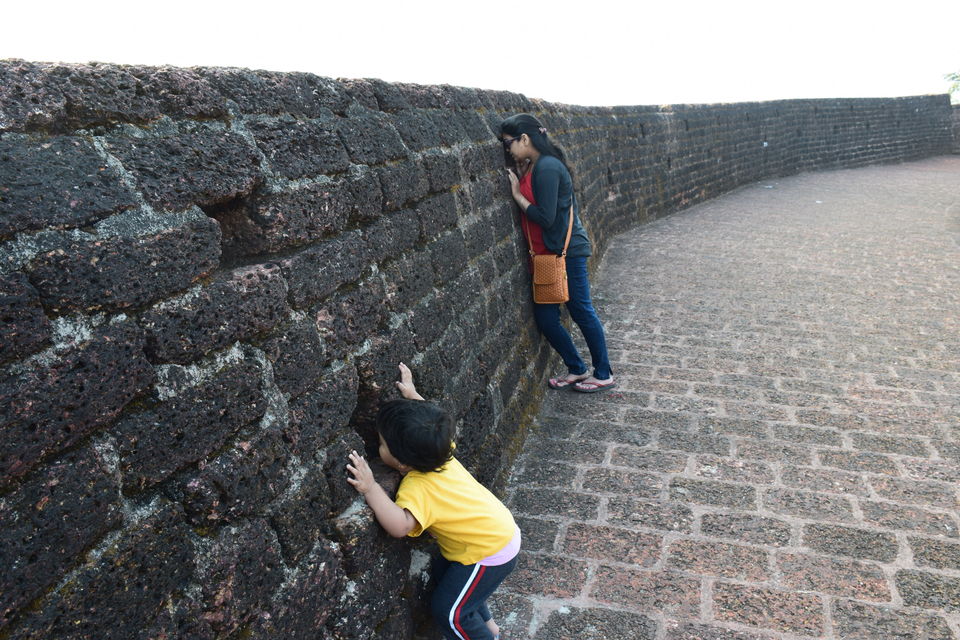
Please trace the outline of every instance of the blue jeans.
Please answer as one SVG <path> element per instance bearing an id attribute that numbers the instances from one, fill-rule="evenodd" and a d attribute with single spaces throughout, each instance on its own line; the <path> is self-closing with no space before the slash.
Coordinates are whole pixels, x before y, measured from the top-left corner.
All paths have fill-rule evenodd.
<path id="1" fill-rule="evenodd" d="M 517 564 L 517 557 L 502 565 L 496 566 L 467 565 L 447 560 L 441 556 L 433 562 L 432 578 L 435 582 L 435 588 L 431 601 L 432 616 L 446 638 L 452 640 L 491 640 L 493 635 L 485 624 L 492 617 L 486 603 L 489 597 Z"/>
<path id="2" fill-rule="evenodd" d="M 595 379 L 606 380 L 612 376 L 605 340 L 604 330 L 591 301 L 586 265 L 587 257 L 566 257 L 566 264 L 570 300 L 565 304 L 571 317 L 581 330 L 591 355 Z M 534 303 L 534 316 L 539 329 L 553 348 L 561 357 L 571 374 L 581 375 L 587 372 L 587 368 L 569 334 L 560 322 L 560 304 L 538 304 Z"/>

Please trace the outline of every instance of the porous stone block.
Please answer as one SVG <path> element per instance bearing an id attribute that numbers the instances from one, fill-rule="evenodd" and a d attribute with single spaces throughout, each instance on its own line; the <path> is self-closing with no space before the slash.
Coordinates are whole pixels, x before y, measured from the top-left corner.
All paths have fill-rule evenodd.
<path id="1" fill-rule="evenodd" d="M 833 602 L 832 609 L 833 624 L 837 634 L 848 640 L 873 640 L 877 638 L 904 639 L 923 638 L 927 640 L 951 640 L 955 638 L 945 619 L 939 616 L 926 613 L 877 606 L 851 600 L 838 599 Z"/>
<path id="2" fill-rule="evenodd" d="M 131 630 L 143 627 L 160 614 L 165 604 L 171 600 L 193 574 L 194 552 L 185 526 L 176 508 L 167 505 L 145 520 L 138 529 L 124 534 L 100 553 L 90 564 L 82 567 L 72 579 L 45 597 L 41 605 L 26 616 L 16 627 L 16 637 L 28 639 L 61 638 L 125 640 L 130 637 Z"/>
<path id="3" fill-rule="evenodd" d="M 287 284 L 279 267 L 273 263 L 239 268 L 224 274 L 215 281 L 196 292 L 158 304 L 141 315 L 141 323 L 147 334 L 147 352 L 153 361 L 185 364 L 215 349 L 224 347 L 232 342 L 267 331 L 285 318 L 289 310 L 287 303 Z"/>
<path id="4" fill-rule="evenodd" d="M 361 574 L 375 567 L 383 556 L 396 554 L 409 555 L 409 543 L 405 540 L 392 538 L 377 521 L 373 512 L 360 495 L 356 493 L 355 501 L 345 512 L 334 518 L 330 524 L 332 529 L 332 537 L 340 546 L 343 556 L 343 566 L 347 575 L 354 576 Z M 377 458 L 369 461 L 376 480 L 384 488 L 388 496 L 394 496 L 401 477 Z"/>
<path id="5" fill-rule="evenodd" d="M 259 367 L 249 361 L 228 367 L 208 381 L 197 386 L 182 390 L 179 394 L 146 411 L 127 416 L 114 427 L 113 432 L 117 440 L 125 491 L 135 492 L 156 484 L 187 465 L 202 459 L 220 447 L 228 437 L 263 414 L 267 406 L 261 390 Z"/>
<path id="6" fill-rule="evenodd" d="M 15 614 L 59 579 L 76 561 L 76 557 L 119 524 L 121 518 L 116 480 L 98 457 L 88 448 L 69 453 L 40 471 L 0 502 L 0 519 L 4 524 L 0 548 L 0 628 L 6 625 Z"/>
<path id="7" fill-rule="evenodd" d="M 611 562 L 623 562 L 645 567 L 649 567 L 659 562 L 664 543 L 663 535 L 646 533 L 605 526 L 598 526 L 581 523 L 572 523 L 567 527 L 561 547 L 564 553 L 578 557 Z"/>
<path id="8" fill-rule="evenodd" d="M 342 173 L 350 167 L 350 160 L 337 134 L 338 119 L 331 114 L 326 117 L 310 120 L 303 120 L 287 116 L 269 120 L 259 118 L 246 120 L 245 125 L 252 133 L 258 146 L 276 173 L 285 178 L 292 180 L 316 176 Z"/>
<path id="9" fill-rule="evenodd" d="M 289 283 L 291 301 L 295 307 L 302 308 L 326 297 L 344 284 L 357 280 L 367 267 L 370 256 L 367 245 L 358 231 L 352 231 L 312 247 L 280 262 L 285 277 Z"/>
<path id="10" fill-rule="evenodd" d="M 294 397 L 315 387 L 316 380 L 323 372 L 326 361 L 326 348 L 320 337 L 315 324 L 308 319 L 277 328 L 261 345 L 273 367 L 274 382 L 281 391 Z"/>
<path id="11" fill-rule="evenodd" d="M 335 359 L 341 358 L 364 342 L 367 337 L 376 334 L 384 317 L 384 288 L 379 278 L 372 277 L 358 283 L 356 287 L 350 287 L 336 293 L 312 309 L 311 313 L 320 335 L 327 346 L 329 355 Z"/>
<path id="12" fill-rule="evenodd" d="M 851 504 L 849 498 L 845 496 L 832 495 L 783 489 L 772 489 L 763 493 L 762 501 L 765 508 L 775 513 L 800 517 L 817 520 L 848 522 L 854 519 Z"/>
<path id="13" fill-rule="evenodd" d="M 683 478 L 674 478 L 670 484 L 670 496 L 673 500 L 728 507 L 753 509 L 757 505 L 756 490 L 753 486 L 702 480 L 698 480 Z"/>
<path id="14" fill-rule="evenodd" d="M 285 563 L 289 566 L 297 565 L 323 536 L 330 534 L 331 528 L 329 520 L 330 504 L 327 481 L 317 465 L 309 459 L 303 462 L 302 476 L 293 492 L 289 492 L 271 505 L 269 512 L 269 520 L 272 527 L 276 532 Z"/>
<path id="15" fill-rule="evenodd" d="M 124 68 L 140 82 L 139 92 L 149 99 L 155 102 L 160 113 L 179 119 L 220 119 L 229 115 L 225 98 L 209 83 L 193 70 L 175 67 L 128 66 Z"/>
<path id="16" fill-rule="evenodd" d="M 398 255 L 414 248 L 420 237 L 420 227 L 418 223 L 418 216 L 414 210 L 404 210 L 390 213 L 379 218 L 363 230 L 363 235 L 368 247 L 370 259 L 379 262 L 394 258 Z"/>
<path id="17" fill-rule="evenodd" d="M 249 195 L 264 180 L 257 155 L 244 138 L 232 131 L 209 128 L 164 137 L 148 138 L 132 138 L 110 137 L 106 139 L 106 147 L 136 179 L 146 200 L 155 207 L 167 210 L 183 210 L 192 205 L 213 206 L 238 197 Z"/>
<path id="18" fill-rule="evenodd" d="M 337 123 L 338 133 L 352 161 L 358 164 L 379 165 L 391 160 L 397 160 L 407 156 L 408 151 L 388 116 L 378 112 L 356 109 L 351 111 L 348 118 L 344 118 Z"/>
<path id="19" fill-rule="evenodd" d="M 453 230 L 441 236 L 431 245 L 430 257 L 438 286 L 442 287 L 455 278 L 466 268 L 469 258 L 463 235 L 459 230 Z"/>
<path id="20" fill-rule="evenodd" d="M 910 537 L 909 542 L 916 566 L 930 567 L 943 570 L 960 570 L 960 544 L 936 539 L 914 537 Z"/>
<path id="21" fill-rule="evenodd" d="M 425 170 L 417 160 L 412 159 L 380 167 L 377 171 L 383 196 L 383 205 L 384 211 L 390 211 L 413 205 L 418 200 L 426 196 L 429 191 L 429 184 Z"/>
<path id="22" fill-rule="evenodd" d="M 651 612 L 659 612 L 672 617 L 687 618 L 696 616 L 699 612 L 701 580 L 672 572 L 662 571 L 637 571 L 611 566 L 601 565 L 598 569 L 589 595 L 599 601 Z"/>
<path id="23" fill-rule="evenodd" d="M 940 513 L 920 508 L 884 502 L 861 500 L 860 504 L 864 517 L 864 522 L 886 528 L 920 532 L 932 535 L 940 535 L 955 538 L 960 537 L 960 531 L 955 520 L 947 513 Z"/>
<path id="24" fill-rule="evenodd" d="M 657 623 L 652 619 L 642 615 L 630 612 L 598 608 L 574 608 L 565 607 L 553 611 L 538 629 L 534 640 L 564 640 L 568 638 L 577 638 L 583 640 L 654 640 L 657 632 Z"/>
<path id="25" fill-rule="evenodd" d="M 85 242 L 72 242 L 66 246 L 37 256 L 29 265 L 27 271 L 45 306 L 56 312 L 114 310 L 141 307 L 161 297 L 184 289 L 197 280 L 208 275 L 218 266 L 220 257 L 220 228 L 214 220 L 203 217 L 172 228 L 138 237 L 108 237 Z"/>
<path id="26" fill-rule="evenodd" d="M 577 598 L 581 593 L 586 583 L 587 565 L 585 561 L 559 556 L 533 554 L 521 551 L 516 568 L 504 581 L 503 590 L 512 593 L 528 595 L 539 595 L 557 598 Z"/>
<path id="27" fill-rule="evenodd" d="M 754 582 L 763 582 L 769 580 L 768 555 L 766 551 L 759 548 L 718 542 L 680 539 L 669 545 L 666 566 L 688 573 L 734 578 Z"/>
<path id="28" fill-rule="evenodd" d="M 896 572 L 896 585 L 905 605 L 929 609 L 937 609 L 948 612 L 960 611 L 960 578 L 957 577 L 914 570 L 901 570 Z"/>
<path id="29" fill-rule="evenodd" d="M 819 595 L 772 590 L 768 588 L 718 582 L 714 586 L 714 616 L 719 620 L 738 623 L 770 630 L 816 636 L 823 636 L 824 626 L 823 601 Z"/>
<path id="30" fill-rule="evenodd" d="M 235 528 L 227 527 L 220 532 L 209 549 L 197 561 L 199 569 L 198 576 L 202 592 L 205 610 L 202 616 L 221 637 L 226 636 L 259 617 L 262 612 L 271 610 L 273 597 L 283 582 L 283 567 L 278 544 L 265 520 L 255 519 Z"/>
<path id="31" fill-rule="evenodd" d="M 896 534 L 827 524 L 808 524 L 803 527 L 802 538 L 804 545 L 822 552 L 884 562 L 890 562 L 897 556 L 899 547 Z"/>
<path id="32" fill-rule="evenodd" d="M 341 84 L 331 79 L 301 72 L 290 73 L 234 68 L 200 67 L 193 70 L 224 96 L 236 103 L 242 113 L 249 114 L 279 115 L 288 114 L 296 116 L 317 117 L 330 110 L 339 114 L 343 114 L 353 100 Z"/>
<path id="33" fill-rule="evenodd" d="M 341 566 L 341 558 L 339 550 L 327 540 L 320 539 L 310 553 L 295 568 L 296 580 L 287 582 L 277 593 L 269 612 L 259 616 L 248 628 L 249 638 L 259 640 L 282 638 L 314 638 L 321 640 L 327 637 L 324 626 L 344 590 L 345 580 Z M 399 638 L 408 636 L 397 635 L 392 637 Z"/>
<path id="34" fill-rule="evenodd" d="M 746 514 L 703 513 L 701 523 L 701 533 L 713 537 L 738 539 L 744 542 L 781 547 L 789 545 L 791 534 L 791 526 L 786 521 Z"/>
<path id="35" fill-rule="evenodd" d="M 59 136 L 40 141 L 6 138 L 0 141 L 0 237 L 8 237 L 18 232 L 45 229 L 59 229 L 80 227 L 136 206 L 134 195 L 121 181 L 118 172 L 103 159 L 87 139 Z"/>
<path id="36" fill-rule="evenodd" d="M 440 145 L 442 140 L 441 136 L 430 112 L 417 109 L 410 109 L 396 112 L 390 119 L 406 146 L 412 151 L 418 152 Z"/>
<path id="37" fill-rule="evenodd" d="M 5 485 L 29 471 L 45 456 L 71 446 L 97 429 L 110 423 L 128 403 L 145 391 L 154 382 L 154 372 L 143 354 L 144 340 L 139 330 L 130 322 L 121 322 L 96 329 L 75 348 L 69 350 L 51 363 L 36 362 L 21 372 L 0 381 L 0 414 L 5 435 L 0 444 L 0 485 Z"/>
<path id="38" fill-rule="evenodd" d="M 324 451 L 322 458 L 318 462 L 322 472 L 328 483 L 328 494 L 330 498 L 330 517 L 343 512 L 355 502 L 359 495 L 355 489 L 346 481 L 349 474 L 345 466 L 349 463 L 349 455 L 353 450 L 362 455 L 364 451 L 364 441 L 353 431 L 343 431 L 336 435 L 334 439 Z"/>
<path id="39" fill-rule="evenodd" d="M 188 521 L 196 527 L 204 528 L 217 526 L 266 511 L 268 505 L 285 491 L 290 482 L 290 471 L 287 466 L 290 451 L 279 430 L 268 430 L 248 439 L 239 440 L 196 472 L 185 474 L 171 493 L 183 504 Z"/>
<path id="40" fill-rule="evenodd" d="M 887 602 L 891 600 L 891 593 L 884 571 L 875 564 L 853 560 L 806 554 L 783 553 L 777 559 L 783 585 L 799 591 L 814 591 L 827 594 L 855 598 L 868 601 Z"/>
<path id="41" fill-rule="evenodd" d="M 295 453 L 311 458 L 317 453 L 339 432 L 347 427 L 357 403 L 358 379 L 355 363 L 348 363 L 338 370 L 328 370 L 301 395 L 291 399 L 288 403 L 289 417 L 288 437 Z"/>
<path id="42" fill-rule="evenodd" d="M 28 355 L 48 345 L 51 341 L 51 325 L 42 308 L 37 291 L 32 287 L 24 274 L 16 272 L 0 275 L 0 363 Z"/>
<path id="43" fill-rule="evenodd" d="M 437 193 L 447 191 L 459 183 L 461 178 L 459 159 L 454 153 L 446 153 L 438 151 L 423 154 L 421 158 L 431 193 Z"/>

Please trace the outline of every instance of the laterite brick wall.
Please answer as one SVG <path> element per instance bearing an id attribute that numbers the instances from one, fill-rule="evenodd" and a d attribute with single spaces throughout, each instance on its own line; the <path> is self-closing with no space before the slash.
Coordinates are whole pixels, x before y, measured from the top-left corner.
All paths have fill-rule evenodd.
<path id="1" fill-rule="evenodd" d="M 0 64 L 0 462 L 0 638 L 405 638 L 420 616 L 422 552 L 385 536 L 345 480 L 346 452 L 374 445 L 371 420 L 378 401 L 392 395 L 398 360 L 412 364 L 422 393 L 446 405 L 459 421 L 458 454 L 483 482 L 501 488 L 541 393 L 549 353 L 532 324 L 521 240 L 493 132 L 504 114 L 535 111 L 572 155 L 585 221 L 600 253 L 609 236 L 763 177 L 949 153 L 950 107 L 945 96 L 892 99 L 798 101 L 710 106 L 591 108 L 540 103 L 515 94 L 231 69 L 58 65 L 9 60 Z M 381 468 L 383 481 L 393 487 L 398 478 Z"/>

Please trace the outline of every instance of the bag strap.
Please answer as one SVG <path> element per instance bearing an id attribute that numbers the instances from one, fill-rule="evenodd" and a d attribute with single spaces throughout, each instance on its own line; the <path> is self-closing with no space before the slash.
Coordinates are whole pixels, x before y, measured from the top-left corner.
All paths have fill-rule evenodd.
<path id="1" fill-rule="evenodd" d="M 570 204 L 568 228 L 564 245 L 562 252 L 559 256 L 565 257 L 572 234 L 572 230 L 574 215 L 573 203 Z M 532 256 L 536 255 L 532 246 L 532 242 L 530 234 L 526 212 L 521 212 L 524 226 L 525 235 L 528 242 L 529 251 L 529 255 Z"/>

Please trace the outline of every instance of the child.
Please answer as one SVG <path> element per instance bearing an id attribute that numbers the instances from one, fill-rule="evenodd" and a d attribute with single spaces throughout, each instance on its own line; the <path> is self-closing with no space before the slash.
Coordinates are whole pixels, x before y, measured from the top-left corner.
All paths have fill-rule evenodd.
<path id="1" fill-rule="evenodd" d="M 431 603 L 433 616 L 446 638 L 461 640 L 498 640 L 499 628 L 492 618 L 485 601 L 515 566 L 520 544 L 520 532 L 509 510 L 453 457 L 453 423 L 448 414 L 438 406 L 425 401 L 415 389 L 410 369 L 400 362 L 400 381 L 396 383 L 403 398 L 387 402 L 380 408 L 376 426 L 379 436 L 379 454 L 384 463 L 403 474 L 394 502 L 375 480 L 364 458 L 354 450 L 350 455 L 348 482 L 362 494 L 381 525 L 394 537 L 417 536 L 427 530 L 438 540 L 442 557 L 434 563 L 432 577 L 435 587 Z"/>

